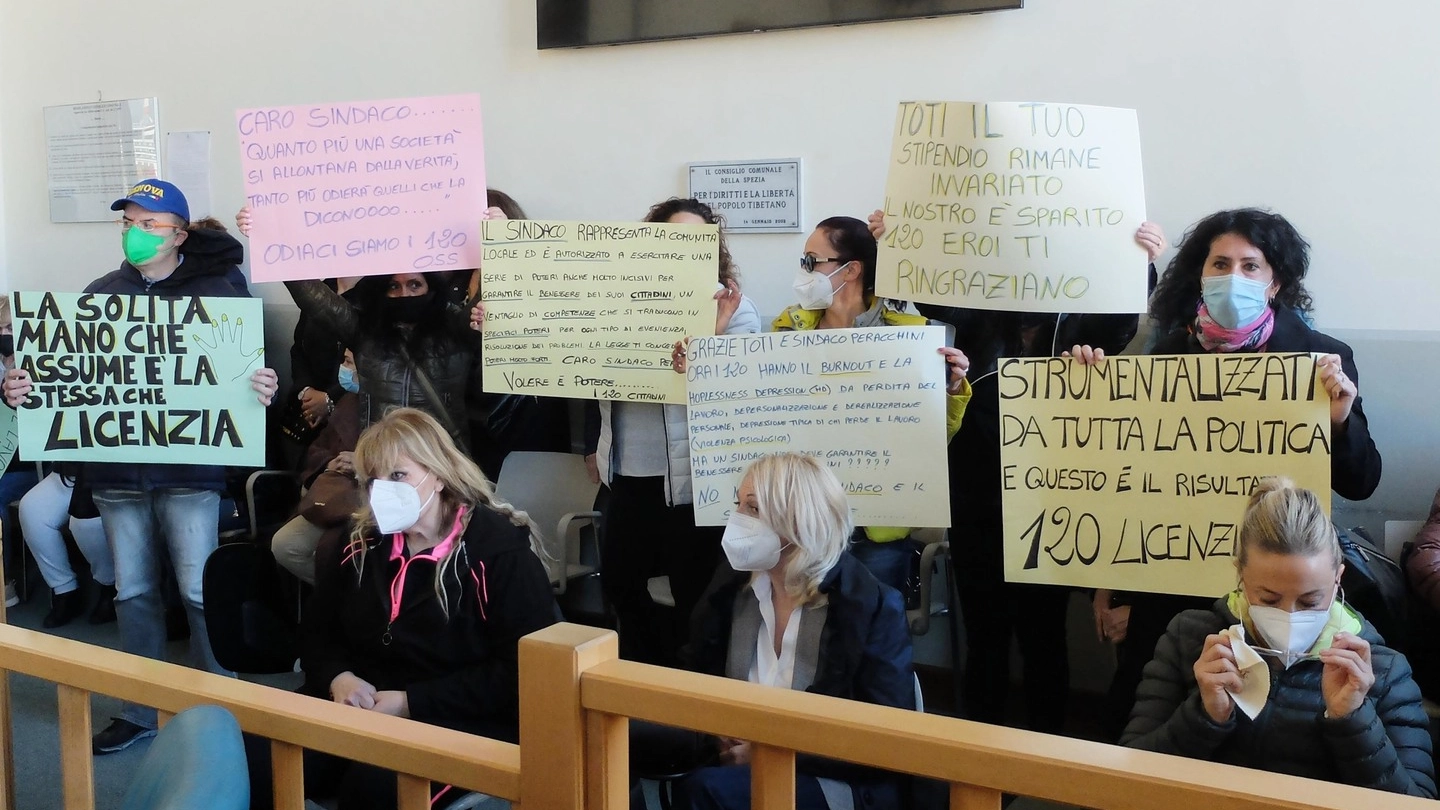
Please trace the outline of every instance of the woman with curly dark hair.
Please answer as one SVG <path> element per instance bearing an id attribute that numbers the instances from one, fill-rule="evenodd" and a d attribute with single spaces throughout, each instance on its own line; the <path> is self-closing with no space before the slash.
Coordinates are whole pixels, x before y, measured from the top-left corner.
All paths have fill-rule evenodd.
<path id="1" fill-rule="evenodd" d="M 1301 317 L 1312 309 L 1312 300 L 1304 285 L 1309 259 L 1309 245 L 1292 224 L 1278 214 L 1250 208 L 1216 212 L 1197 223 L 1186 234 L 1151 299 L 1150 313 L 1160 334 L 1152 353 L 1165 354 L 1255 352 L 1316 353 L 1321 381 L 1330 396 L 1332 488 L 1349 500 L 1365 500 L 1378 488 L 1382 460 L 1370 434 L 1358 391 L 1358 374 L 1350 346 L 1311 328 Z M 1183 610 L 1204 606 L 1204 600 L 1155 594 L 1115 594 L 1102 589 L 1095 594 L 1096 632 L 1117 645 L 1117 672 L 1110 691 L 1111 715 L 1117 731 L 1128 716 L 1144 665 L 1153 657 L 1155 646 L 1171 619 Z M 1104 352 L 1077 345 L 1072 352 L 1083 362 L 1102 360 Z"/>
<path id="2" fill-rule="evenodd" d="M 714 573 L 719 559 L 721 528 L 696 526 L 694 520 L 688 426 L 685 405 L 600 401 L 587 412 L 587 460 L 593 480 L 605 482 L 610 491 L 601 546 L 602 585 L 618 619 L 622 657 L 667 666 L 676 663 L 676 653 L 688 634 L 689 618 Z M 762 326 L 754 302 L 740 292 L 737 272 L 721 232 L 718 254 L 715 334 L 757 334 Z M 694 198 L 671 198 L 650 207 L 644 222 L 723 226 L 723 220 L 706 204 Z M 647 585 L 650 577 L 668 575 L 675 608 L 663 610 L 651 598 Z"/>

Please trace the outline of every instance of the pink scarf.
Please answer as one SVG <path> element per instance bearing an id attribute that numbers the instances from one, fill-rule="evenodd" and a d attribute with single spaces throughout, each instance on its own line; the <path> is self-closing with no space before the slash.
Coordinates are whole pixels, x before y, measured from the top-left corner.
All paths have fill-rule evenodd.
<path id="1" fill-rule="evenodd" d="M 1209 315 L 1207 308 L 1203 301 L 1199 304 L 1194 329 L 1194 333 L 1202 347 L 1209 352 L 1263 351 L 1274 331 L 1274 309 L 1267 306 L 1262 315 L 1253 322 L 1237 329 L 1228 329 L 1218 323 Z"/>

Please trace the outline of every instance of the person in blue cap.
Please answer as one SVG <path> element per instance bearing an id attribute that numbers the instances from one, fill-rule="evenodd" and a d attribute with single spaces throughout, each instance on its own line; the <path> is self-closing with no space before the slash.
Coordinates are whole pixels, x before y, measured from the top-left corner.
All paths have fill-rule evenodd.
<path id="1" fill-rule="evenodd" d="M 116 589 L 115 605 L 123 651 L 164 661 L 166 640 L 165 611 L 161 589 L 161 542 L 167 546 L 191 628 L 190 645 L 197 665 L 212 672 L 225 673 L 214 659 L 206 633 L 202 596 L 202 574 L 205 561 L 218 542 L 219 502 L 225 485 L 224 468 L 212 465 L 87 463 L 85 473 L 115 558 Z M 223 231 L 190 229 L 188 202 L 175 184 L 150 178 L 135 185 L 111 207 L 123 214 L 119 221 L 124 259 L 118 268 L 86 286 L 86 293 L 162 296 L 250 297 L 237 267 L 244 257 L 242 245 Z M 155 709 L 127 703 L 118 717 L 92 740 L 96 754 L 115 752 L 156 733 Z M 2 388 L 7 403 L 15 408 L 26 402 L 33 385 L 26 370 L 7 371 Z M 274 370 L 262 367 L 251 375 L 251 385 L 261 403 L 269 406 L 279 386 Z"/>

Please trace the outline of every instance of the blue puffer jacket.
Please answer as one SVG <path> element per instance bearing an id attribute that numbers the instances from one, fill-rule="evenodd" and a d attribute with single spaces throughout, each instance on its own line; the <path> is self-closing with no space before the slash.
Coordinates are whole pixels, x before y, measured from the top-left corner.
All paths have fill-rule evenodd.
<path id="1" fill-rule="evenodd" d="M 1404 656 L 1387 647 L 1371 625 L 1354 615 L 1361 626 L 1358 635 L 1370 643 L 1374 683 L 1361 707 L 1346 718 L 1326 718 L 1321 686 L 1323 664 L 1314 660 L 1301 661 L 1284 670 L 1272 665 L 1270 698 L 1253 721 L 1237 709 L 1225 724 L 1215 724 L 1203 708 L 1193 670 L 1208 636 L 1240 622 L 1222 598 L 1209 610 L 1187 610 L 1173 619 L 1146 669 L 1121 743 L 1130 747 L 1434 799 L 1436 792 L 1427 717 L 1421 705 L 1421 695 Z"/>
<path id="2" fill-rule="evenodd" d="M 238 267 L 243 258 L 243 248 L 239 242 L 224 232 L 207 230 L 192 230 L 180 250 L 184 260 L 171 276 L 151 285 L 129 261 L 88 285 L 83 292 L 107 294 L 169 296 L 250 297 Z M 129 464 L 87 463 L 85 470 L 86 479 L 94 490 L 109 489 L 140 491 L 169 488 L 187 488 L 221 490 L 225 488 L 224 466 L 169 464 Z"/>

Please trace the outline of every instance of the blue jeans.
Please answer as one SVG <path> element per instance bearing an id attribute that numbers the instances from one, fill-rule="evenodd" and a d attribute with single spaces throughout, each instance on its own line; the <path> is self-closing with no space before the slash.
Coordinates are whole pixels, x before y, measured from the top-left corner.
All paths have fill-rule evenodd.
<path id="1" fill-rule="evenodd" d="M 218 706 L 197 706 L 177 714 L 156 738 L 142 761 L 126 794 L 122 810 L 246 810 L 250 804 L 250 791 L 241 731 L 234 717 Z"/>
<path id="2" fill-rule="evenodd" d="M 22 463 L 18 469 L 0 475 L 0 533 L 0 540 L 3 544 L 5 569 L 9 578 L 14 580 L 19 572 L 17 562 L 21 559 L 19 555 L 19 542 L 14 523 L 11 518 L 10 504 L 21 499 L 38 481 L 35 465 Z"/>
<path id="3" fill-rule="evenodd" d="M 98 489 L 92 494 L 114 553 L 117 594 L 115 604 L 123 651 L 157 660 L 166 660 L 166 632 L 164 600 L 161 590 L 161 542 L 167 546 L 191 629 L 190 645 L 195 666 L 218 674 L 229 674 L 216 663 L 208 640 L 203 610 L 203 572 L 205 561 L 218 544 L 219 493 L 213 490 L 172 488 L 147 491 Z M 121 719 L 149 728 L 156 727 L 155 709 L 127 703 L 122 710 Z"/>

